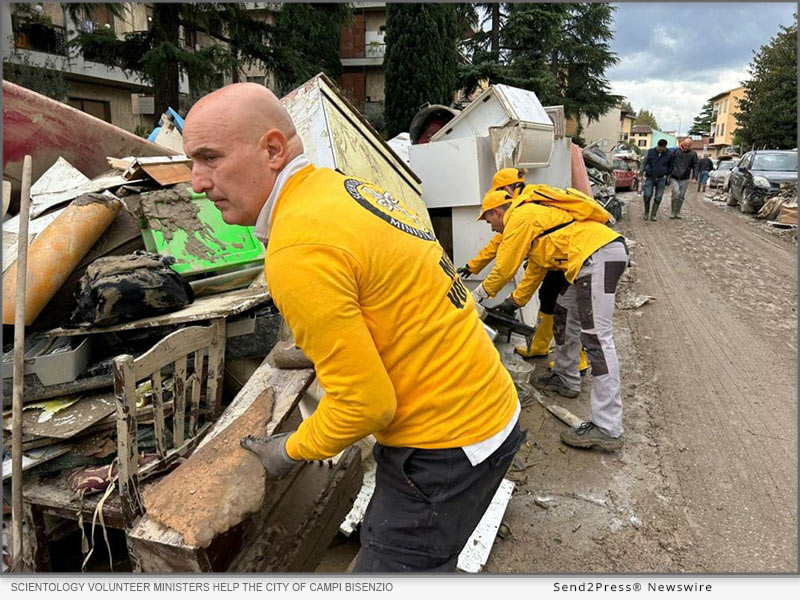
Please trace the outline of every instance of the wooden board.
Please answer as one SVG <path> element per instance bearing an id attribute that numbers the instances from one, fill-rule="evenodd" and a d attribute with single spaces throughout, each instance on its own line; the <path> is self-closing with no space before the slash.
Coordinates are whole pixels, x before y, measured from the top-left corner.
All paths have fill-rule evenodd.
<path id="1" fill-rule="evenodd" d="M 112 391 L 108 391 L 83 398 L 71 406 L 58 412 L 49 420 L 42 423 L 38 422 L 40 410 L 32 409 L 23 411 L 23 434 L 62 439 L 68 439 L 98 423 L 115 411 L 115 399 Z M 11 426 L 10 419 L 2 425 L 4 430 L 9 431 Z"/>
<path id="2" fill-rule="evenodd" d="M 180 324 L 189 322 L 209 320 L 236 315 L 269 301 L 269 292 L 264 288 L 247 288 L 196 299 L 193 303 L 177 311 L 152 317 L 147 317 L 130 322 L 107 327 L 66 329 L 62 328 L 53 329 L 45 333 L 48 337 L 70 335 L 77 335 L 112 332 Z"/>
<path id="3" fill-rule="evenodd" d="M 145 509 L 150 518 L 179 533 L 189 546 L 206 548 L 218 536 L 241 522 L 249 514 L 257 511 L 264 500 L 266 478 L 264 469 L 258 457 L 240 446 L 241 439 L 249 435 L 263 436 L 272 411 L 273 390 L 269 389 L 264 391 L 245 413 L 208 444 L 199 449 L 173 472 L 166 476 L 144 496 Z"/>
<path id="4" fill-rule="evenodd" d="M 186 164 L 160 164 L 158 165 L 141 165 L 142 170 L 146 173 L 162 186 L 170 185 L 180 183 L 192 182 L 192 173 L 190 167 Z"/>

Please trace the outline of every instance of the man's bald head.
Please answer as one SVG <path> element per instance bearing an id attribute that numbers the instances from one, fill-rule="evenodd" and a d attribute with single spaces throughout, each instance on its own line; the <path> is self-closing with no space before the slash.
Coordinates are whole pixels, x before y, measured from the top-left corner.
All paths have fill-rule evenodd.
<path id="1" fill-rule="evenodd" d="M 187 115 L 183 129 L 184 151 L 193 162 L 192 181 L 194 191 L 206 193 L 222 213 L 223 218 L 228 224 L 253 225 L 273 188 L 279 172 L 293 159 L 303 153 L 303 147 L 291 117 L 275 95 L 269 89 L 254 83 L 237 83 L 219 89 L 198 100 Z"/>
<path id="2" fill-rule="evenodd" d="M 288 112 L 274 93 L 262 85 L 249 82 L 244 82 L 228 85 L 206 95 L 195 103 L 186 118 L 186 126 L 191 126 L 197 121 L 226 129 L 227 133 L 241 140 L 257 140 L 270 129 L 278 129 L 284 136 L 290 146 L 296 146 L 295 152 L 290 153 L 289 160 L 302 153 L 303 149 L 294 124 Z"/>

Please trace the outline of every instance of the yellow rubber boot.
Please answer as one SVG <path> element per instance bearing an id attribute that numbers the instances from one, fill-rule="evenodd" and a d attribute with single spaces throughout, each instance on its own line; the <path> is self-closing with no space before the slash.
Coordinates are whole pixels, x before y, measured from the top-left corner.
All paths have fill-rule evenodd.
<path id="1" fill-rule="evenodd" d="M 515 347 L 515 352 L 525 358 L 544 357 L 548 355 L 553 335 L 553 316 L 540 312 L 538 314 L 538 326 L 534 336 L 530 351 L 524 346 L 519 346 Z"/>
<path id="2" fill-rule="evenodd" d="M 589 366 L 587 358 L 585 353 L 583 347 L 581 347 L 580 352 L 579 372 L 583 375 L 587 372 Z M 549 368 L 552 370 L 554 367 L 554 361 L 549 362 Z"/>

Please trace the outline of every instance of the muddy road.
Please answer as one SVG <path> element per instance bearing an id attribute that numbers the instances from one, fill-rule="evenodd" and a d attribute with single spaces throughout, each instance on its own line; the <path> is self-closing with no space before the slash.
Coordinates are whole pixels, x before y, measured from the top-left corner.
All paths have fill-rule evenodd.
<path id="1" fill-rule="evenodd" d="M 508 476 L 519 484 L 506 512 L 504 538 L 496 540 L 486 572 L 657 572 L 776 573 L 797 571 L 797 246 L 792 237 L 775 233 L 762 222 L 694 192 L 690 184 L 680 221 L 669 219 L 669 190 L 665 194 L 658 222 L 644 222 L 641 198 L 626 192 L 627 215 L 618 228 L 631 242 L 632 265 L 622 282 L 615 319 L 615 338 L 622 367 L 625 449 L 614 454 L 563 447 L 558 434 L 567 427 L 538 405 L 523 409 L 522 422 L 529 431 L 529 444 L 522 449 Z M 560 404 L 582 418 L 588 417 L 589 375 L 577 399 L 545 395 L 544 401 Z M 639 308 L 619 309 L 620 300 L 645 295 L 654 298 Z M 533 361 L 539 375 L 547 368 L 544 358 Z"/>

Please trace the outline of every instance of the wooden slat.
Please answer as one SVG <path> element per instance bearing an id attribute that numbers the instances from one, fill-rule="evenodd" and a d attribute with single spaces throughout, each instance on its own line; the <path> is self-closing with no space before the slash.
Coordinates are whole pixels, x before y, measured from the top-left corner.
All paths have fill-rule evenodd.
<path id="1" fill-rule="evenodd" d="M 174 408 L 173 417 L 173 442 L 177 447 L 183 442 L 184 438 L 185 413 L 186 403 L 186 356 L 184 355 L 174 362 L 173 387 L 173 404 Z"/>
<path id="2" fill-rule="evenodd" d="M 212 421 L 218 418 L 221 406 L 222 384 L 224 375 L 225 359 L 226 331 L 226 321 L 223 319 L 216 319 L 212 326 L 215 328 L 213 339 L 209 347 L 208 360 L 207 386 L 206 390 L 207 418 Z"/>
<path id="3" fill-rule="evenodd" d="M 183 356 L 188 354 L 200 347 L 209 346 L 213 339 L 214 331 L 212 326 L 204 327 L 194 326 L 181 329 L 172 333 L 159 342 L 135 361 L 135 375 L 137 380 L 147 377 L 156 370 L 164 367 L 175 360 L 175 356 Z"/>
<path id="4" fill-rule="evenodd" d="M 129 355 L 123 355 L 114 359 L 115 393 L 117 408 L 117 438 L 119 469 L 119 479 L 118 483 L 124 518 L 126 525 L 132 524 L 135 519 L 143 513 L 142 504 L 138 487 L 138 455 L 136 405 L 135 380 L 133 373 L 133 357 Z"/>
<path id="5" fill-rule="evenodd" d="M 154 434 L 155 433 L 156 452 L 160 459 L 165 458 L 166 446 L 164 409 L 162 383 L 161 373 L 160 369 L 156 369 L 152 374 L 151 378 L 153 391 Z"/>
<path id="6" fill-rule="evenodd" d="M 200 396 L 203 372 L 204 351 L 201 349 L 194 352 L 194 371 L 190 377 L 191 385 L 191 391 L 189 407 L 189 437 L 195 437 L 197 430 L 197 426 L 200 409 Z"/>

